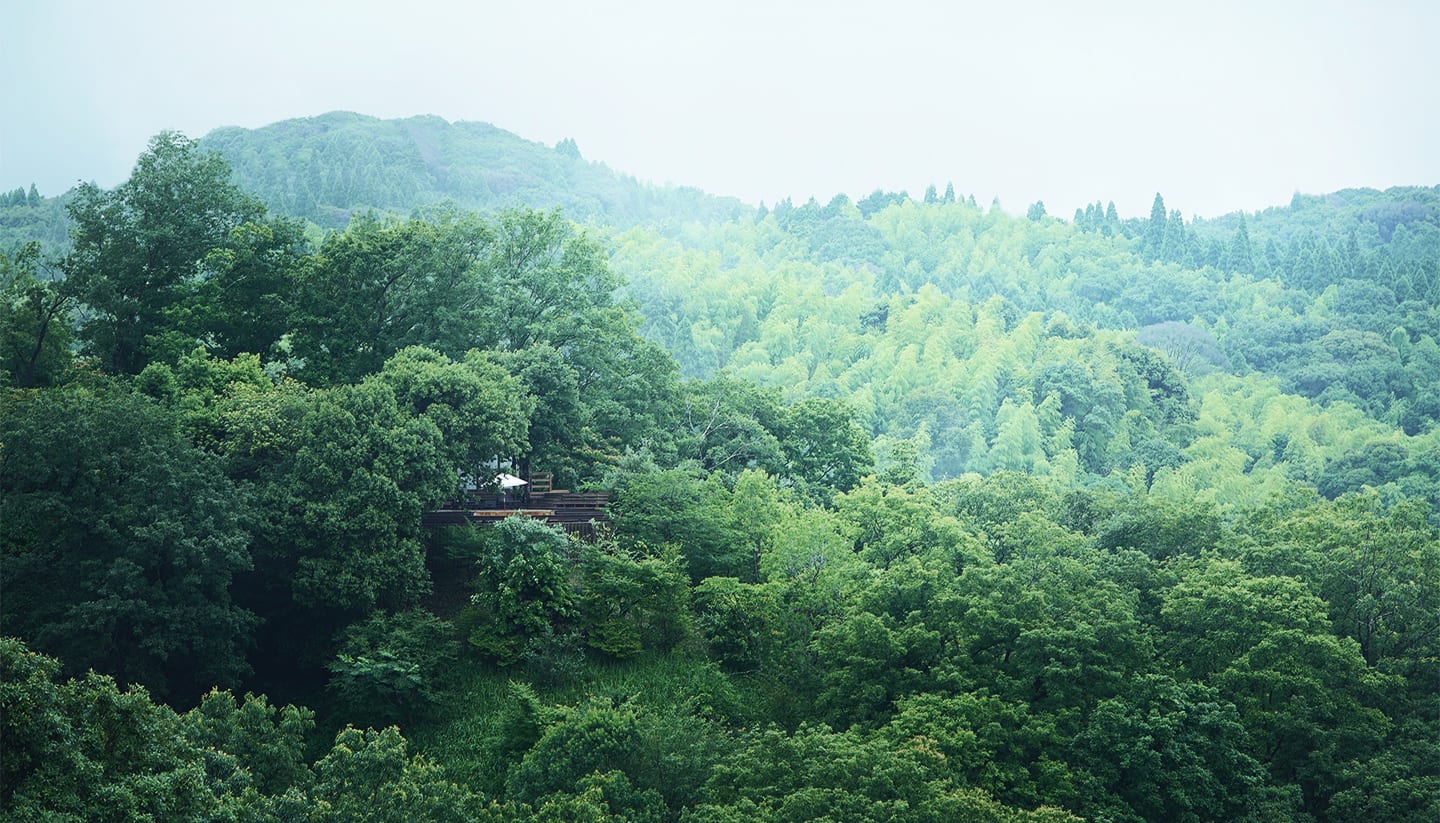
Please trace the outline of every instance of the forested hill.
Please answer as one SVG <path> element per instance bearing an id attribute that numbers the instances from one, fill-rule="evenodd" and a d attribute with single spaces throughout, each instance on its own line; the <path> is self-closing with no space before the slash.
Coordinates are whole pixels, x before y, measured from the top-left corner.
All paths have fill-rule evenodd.
<path id="1" fill-rule="evenodd" d="M 636 228 L 611 237 L 612 261 L 641 307 L 644 333 L 673 353 L 685 373 L 704 378 L 721 372 L 782 391 L 787 398 L 822 397 L 846 400 L 885 454 L 892 448 L 918 454 L 933 479 L 1012 469 L 1081 485 L 1139 470 L 1142 483 L 1175 499 L 1254 500 L 1300 480 L 1333 495 L 1370 486 L 1440 500 L 1440 345 L 1440 216 L 1435 189 L 1410 188 L 1296 197 L 1289 206 L 1219 220 L 1187 222 L 1158 196 L 1149 219 L 1120 220 L 1113 209 L 1094 204 L 1068 222 L 1048 216 L 1038 203 L 1023 218 L 952 195 L 877 194 L 855 203 L 840 195 L 825 205 L 780 203 L 770 214 L 701 229 Z"/>
<path id="2" fill-rule="evenodd" d="M 237 185 L 261 198 L 274 211 L 311 220 L 326 228 L 343 228 L 352 213 L 373 209 L 408 214 L 414 209 L 449 200 L 463 208 L 487 211 L 518 204 L 534 208 L 562 207 L 570 219 L 628 226 L 642 221 L 727 219 L 750 210 L 736 199 L 714 197 L 694 188 L 650 185 L 583 158 L 574 140 L 564 140 L 552 148 L 483 122 L 448 122 L 436 115 L 387 120 L 346 112 L 334 112 L 315 117 L 287 120 L 253 130 L 231 127 L 214 130 L 200 141 L 202 148 L 219 152 L 233 168 Z"/>
<path id="3" fill-rule="evenodd" d="M 528 820 L 669 823 L 845 821 L 1434 823 L 1440 812 L 1440 214 L 1433 189 L 1346 192 L 1223 220 L 1187 222 L 1158 195 L 1149 218 L 1123 219 L 1097 202 L 1066 222 L 1035 203 L 1020 217 L 945 191 L 780 205 L 708 223 L 688 218 L 578 229 L 569 210 L 435 208 L 365 215 L 320 233 L 242 190 L 224 158 L 175 133 L 161 133 L 115 190 L 81 184 L 60 202 L 17 189 L 0 200 L 32 237 L 62 208 L 73 228 L 65 249 L 28 242 L 0 256 L 0 820 Z M 607 493 L 607 524 L 585 540 L 523 515 L 481 528 L 427 529 L 426 512 L 501 505 L 461 479 L 542 470 L 558 487 Z"/>

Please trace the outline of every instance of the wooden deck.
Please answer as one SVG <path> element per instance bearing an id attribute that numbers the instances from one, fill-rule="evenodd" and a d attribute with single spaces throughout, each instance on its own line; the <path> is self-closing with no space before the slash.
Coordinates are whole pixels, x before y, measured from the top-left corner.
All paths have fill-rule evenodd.
<path id="1" fill-rule="evenodd" d="M 553 490 L 530 495 L 529 500 L 509 508 L 486 507 L 465 507 L 458 503 L 447 504 L 445 508 L 427 512 L 422 521 L 423 527 L 434 528 L 471 523 L 485 525 L 494 525 L 505 518 L 518 515 L 539 519 L 580 536 L 590 537 L 594 535 L 595 525 L 608 523 L 608 493 L 600 492 L 575 493 L 563 490 Z"/>

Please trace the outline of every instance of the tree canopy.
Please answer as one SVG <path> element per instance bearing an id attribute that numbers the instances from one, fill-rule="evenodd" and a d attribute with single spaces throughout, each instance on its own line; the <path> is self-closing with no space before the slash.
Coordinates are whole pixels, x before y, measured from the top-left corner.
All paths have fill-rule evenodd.
<path id="1" fill-rule="evenodd" d="M 1440 429 L 1436 189 L 1349 190 L 1256 213 L 1189 221 L 1157 194 L 1149 219 L 1123 219 L 1098 200 L 1064 222 L 1036 203 L 1018 217 L 946 188 L 749 209 L 629 183 L 585 162 L 573 141 L 516 150 L 493 169 L 477 162 L 509 138 L 469 125 L 332 115 L 255 134 L 157 135 L 119 188 L 82 187 L 63 198 L 0 192 L 0 243 L 0 253 L 0 816 L 17 819 L 786 821 L 813 820 L 1433 820 L 1440 816 Z M 475 489 L 503 470 L 559 487 L 508 512 L 475 511 Z M 579 493 L 604 515 L 581 529 L 540 522 Z M 518 206 L 469 213 L 512 193 L 554 193 L 567 212 Z M 459 205 L 435 202 L 463 177 L 492 188 Z M 38 235 L 63 211 L 74 228 L 68 249 Z M 461 511 L 473 524 L 428 527 Z"/>

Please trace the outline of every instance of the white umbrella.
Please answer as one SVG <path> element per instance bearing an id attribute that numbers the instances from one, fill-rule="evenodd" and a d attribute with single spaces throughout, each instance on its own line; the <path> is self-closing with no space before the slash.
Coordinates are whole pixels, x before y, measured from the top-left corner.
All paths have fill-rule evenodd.
<path id="1" fill-rule="evenodd" d="M 505 473 L 496 474 L 496 476 L 492 482 L 498 484 L 500 488 L 505 489 L 526 485 L 528 482 L 513 475 Z"/>

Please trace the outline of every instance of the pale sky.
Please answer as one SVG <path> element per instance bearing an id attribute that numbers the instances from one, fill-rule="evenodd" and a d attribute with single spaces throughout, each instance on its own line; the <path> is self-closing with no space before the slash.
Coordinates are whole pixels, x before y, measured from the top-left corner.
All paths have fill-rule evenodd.
<path id="1" fill-rule="evenodd" d="M 170 128 L 198 137 L 221 125 L 255 126 L 343 109 L 388 118 L 430 113 L 452 120 L 484 121 L 548 145 L 571 136 L 586 157 L 651 182 L 691 185 L 753 203 L 903 189 L 918 197 L 931 182 L 1020 213 L 1037 198 L 1066 219 L 1085 202 L 1114 199 L 1122 215 L 1147 215 L 1156 190 L 1189 218 L 1286 204 L 1294 192 L 1321 193 L 1351 186 L 1440 185 L 1440 0 L 1105 2 L 919 2 L 652 1 L 438 2 L 259 0 L 237 3 L 101 0 L 0 0 L 0 191 L 36 183 L 43 194 L 56 195 L 82 179 L 109 187 L 123 181 L 151 134 Z"/>

